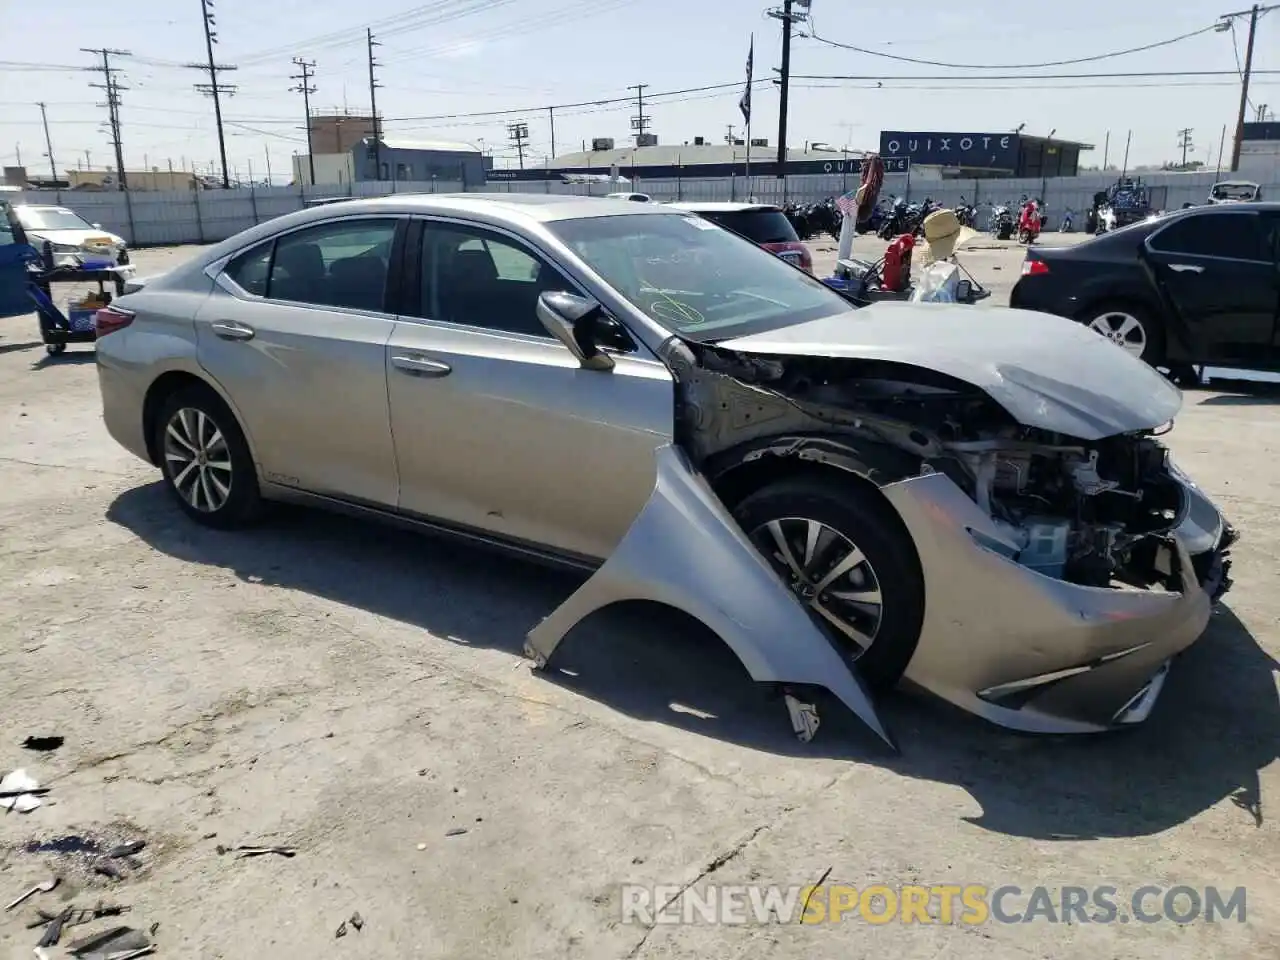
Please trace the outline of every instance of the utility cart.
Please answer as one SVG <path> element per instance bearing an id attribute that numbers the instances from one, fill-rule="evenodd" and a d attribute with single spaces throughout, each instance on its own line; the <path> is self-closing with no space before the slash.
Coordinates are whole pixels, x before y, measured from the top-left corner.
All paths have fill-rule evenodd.
<path id="1" fill-rule="evenodd" d="M 42 340 L 49 355 L 56 356 L 65 352 L 69 343 L 92 343 L 96 338 L 94 322 L 96 311 L 112 303 L 113 293 L 107 290 L 108 283 L 114 287 L 114 297 L 124 293 L 125 278 L 116 266 L 87 264 L 79 268 L 59 267 L 49 269 L 37 260 L 36 265 L 28 270 L 28 293 L 36 309 Z M 72 302 L 66 315 L 57 305 L 52 294 L 53 284 L 74 284 L 96 283 L 97 291 Z"/>

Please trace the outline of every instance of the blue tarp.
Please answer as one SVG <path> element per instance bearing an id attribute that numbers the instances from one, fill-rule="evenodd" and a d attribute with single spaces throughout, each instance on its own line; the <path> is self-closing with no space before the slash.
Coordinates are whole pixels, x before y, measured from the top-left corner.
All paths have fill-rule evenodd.
<path id="1" fill-rule="evenodd" d="M 32 312 L 32 304 L 28 291 L 28 276 L 27 265 L 32 262 L 38 262 L 41 256 L 36 249 L 25 244 L 0 245 L 0 318 L 25 315 Z"/>

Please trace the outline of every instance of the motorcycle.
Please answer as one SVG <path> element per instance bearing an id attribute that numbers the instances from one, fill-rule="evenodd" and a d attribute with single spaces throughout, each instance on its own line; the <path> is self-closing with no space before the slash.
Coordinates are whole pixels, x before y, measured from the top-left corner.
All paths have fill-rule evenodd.
<path id="1" fill-rule="evenodd" d="M 964 196 L 961 196 L 959 205 L 953 209 L 961 226 L 972 228 L 976 227 L 976 208 L 973 204 L 969 204 Z"/>
<path id="2" fill-rule="evenodd" d="M 914 209 L 905 198 L 893 198 L 890 210 L 877 231 L 877 237 L 886 240 L 906 232 L 912 232 L 908 226 Z"/>
<path id="3" fill-rule="evenodd" d="M 988 224 L 988 230 L 996 239 L 1008 241 L 1012 236 L 1015 228 L 1015 223 L 1008 204 L 1002 204 L 993 208 Z"/>
<path id="4" fill-rule="evenodd" d="M 1029 200 L 1023 205 L 1020 215 L 1018 227 L 1018 242 L 1029 245 L 1035 242 L 1041 232 L 1041 217 L 1037 202 Z"/>

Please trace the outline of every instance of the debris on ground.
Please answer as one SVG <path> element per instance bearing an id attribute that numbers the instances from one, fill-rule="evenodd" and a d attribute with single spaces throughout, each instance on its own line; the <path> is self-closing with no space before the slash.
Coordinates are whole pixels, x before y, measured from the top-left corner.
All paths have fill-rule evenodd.
<path id="1" fill-rule="evenodd" d="M 67 921 L 74 915 L 74 907 L 67 907 L 48 923 L 41 938 L 37 943 L 37 947 L 48 947 L 57 945 L 61 936 L 62 930 Z"/>
<path id="2" fill-rule="evenodd" d="M 345 937 L 347 934 L 347 924 L 345 919 L 339 926 L 335 932 L 335 938 Z"/>
<path id="3" fill-rule="evenodd" d="M 469 832 L 466 828 L 456 827 L 447 830 L 445 836 L 448 837 L 453 837 L 463 835 Z"/>
<path id="4" fill-rule="evenodd" d="M 38 782 L 23 769 L 15 769 L 0 779 L 0 808 L 13 810 L 20 813 L 28 813 L 42 805 L 40 797 L 48 793 L 48 788 L 41 788 Z"/>
<path id="5" fill-rule="evenodd" d="M 129 952 L 152 946 L 149 938 L 142 931 L 126 926 L 119 926 L 87 936 L 67 946 L 66 951 L 74 956 L 112 955 L 122 952 Z"/>
<path id="6" fill-rule="evenodd" d="M 23 748 L 39 752 L 48 752 L 56 750 L 62 747 L 66 741 L 63 736 L 52 736 L 28 736 L 22 744 Z"/>
<path id="7" fill-rule="evenodd" d="M 123 875 L 119 868 L 114 864 L 107 860 L 99 860 L 94 863 L 93 868 L 94 873 L 116 880 L 122 879 Z"/>
<path id="8" fill-rule="evenodd" d="M 109 904 L 99 901 L 93 908 L 76 909 L 63 925 L 64 928 L 86 924 L 99 919 L 110 917 L 118 917 L 133 910 L 131 906 L 115 904 Z M 27 924 L 28 929 L 48 924 L 57 918 L 58 914 L 50 913 L 43 910 L 37 910 L 38 919 Z"/>
<path id="9" fill-rule="evenodd" d="M 132 840 L 112 847 L 106 854 L 106 858 L 117 859 L 135 855 L 146 847 L 146 841 L 142 840 Z"/>
<path id="10" fill-rule="evenodd" d="M 350 924 L 357 932 L 361 931 L 364 925 L 364 920 L 361 914 L 356 910 L 349 919 Z"/>
<path id="11" fill-rule="evenodd" d="M 42 841 L 32 841 L 26 844 L 24 848 L 25 852 L 33 854 L 43 853 L 62 854 L 97 853 L 100 848 L 99 844 L 92 839 L 76 835 L 69 835 Z"/>
<path id="12" fill-rule="evenodd" d="M 52 891 L 60 883 L 60 878 L 55 876 L 31 888 L 11 902 L 5 908 L 6 911 L 13 909 L 37 893 L 48 892 Z"/>
<path id="13" fill-rule="evenodd" d="M 277 855 L 289 858 L 294 857 L 297 853 L 296 848 L 285 846 L 239 846 L 234 848 L 237 852 L 237 859 L 267 855 Z"/>

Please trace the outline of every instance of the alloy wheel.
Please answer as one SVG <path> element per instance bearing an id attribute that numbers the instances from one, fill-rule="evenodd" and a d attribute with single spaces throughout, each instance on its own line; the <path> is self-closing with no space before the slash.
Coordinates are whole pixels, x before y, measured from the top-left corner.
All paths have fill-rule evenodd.
<path id="1" fill-rule="evenodd" d="M 184 406 L 176 411 L 167 424 L 164 436 L 164 454 L 172 484 L 179 494 L 192 508 L 205 513 L 215 513 L 225 505 L 231 493 L 233 474 L 231 455 L 225 436 L 211 416 L 202 410 Z"/>
<path id="2" fill-rule="evenodd" d="M 1091 329 L 1110 340 L 1140 360 L 1148 346 L 1146 332 L 1141 322 L 1134 315 L 1121 311 L 1108 311 L 1093 319 L 1089 325 Z"/>
<path id="3" fill-rule="evenodd" d="M 881 584 L 873 567 L 861 550 L 846 536 L 836 529 L 813 519 L 789 517 L 768 521 L 751 532 L 749 537 L 802 603 L 855 647 L 854 659 L 866 653 L 879 633 L 884 614 Z"/>

